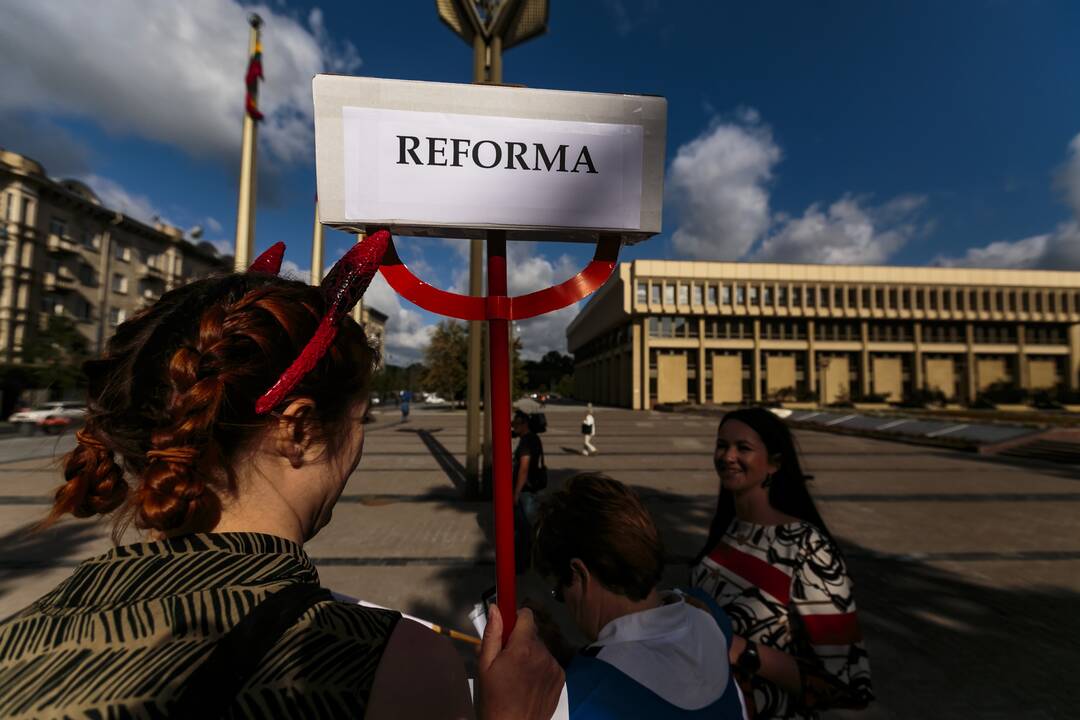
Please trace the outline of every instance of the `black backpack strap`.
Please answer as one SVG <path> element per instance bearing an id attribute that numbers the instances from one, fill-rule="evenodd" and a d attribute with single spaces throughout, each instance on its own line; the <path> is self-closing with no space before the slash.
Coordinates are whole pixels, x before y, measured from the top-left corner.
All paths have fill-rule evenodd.
<path id="1" fill-rule="evenodd" d="M 179 698 L 168 710 L 171 717 L 216 718 L 224 714 L 236 696 L 274 644 L 294 625 L 305 612 L 318 602 L 333 599 L 330 591 L 312 584 L 293 584 L 267 596 L 232 629 L 218 641 L 208 657 L 201 663 L 187 680 Z"/>

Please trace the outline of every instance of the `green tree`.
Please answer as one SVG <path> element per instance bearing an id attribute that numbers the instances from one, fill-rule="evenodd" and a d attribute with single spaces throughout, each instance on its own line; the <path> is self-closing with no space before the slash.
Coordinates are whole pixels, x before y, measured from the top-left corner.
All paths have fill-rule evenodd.
<path id="1" fill-rule="evenodd" d="M 468 338 L 465 323 L 445 319 L 436 326 L 424 355 L 427 369 L 422 381 L 425 389 L 432 391 L 447 399 L 454 400 L 463 399 L 466 390 L 468 353 Z"/>
<path id="2" fill-rule="evenodd" d="M 83 364 L 90 357 L 89 342 L 78 329 L 73 320 L 63 316 L 50 315 L 46 327 L 38 332 L 24 347 L 23 356 L 24 361 L 33 368 L 33 377 L 38 386 L 49 388 L 53 395 L 60 395 L 66 390 L 82 385 L 86 381 L 81 368 Z"/>

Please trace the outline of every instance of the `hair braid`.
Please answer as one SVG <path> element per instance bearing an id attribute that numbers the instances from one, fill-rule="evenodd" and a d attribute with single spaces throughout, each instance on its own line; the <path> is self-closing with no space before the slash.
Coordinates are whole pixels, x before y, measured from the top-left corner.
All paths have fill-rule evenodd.
<path id="1" fill-rule="evenodd" d="M 108 513 L 117 508 L 125 499 L 129 489 L 120 467 L 115 462 L 113 452 L 96 436 L 92 427 L 88 425 L 76 433 L 77 447 L 65 456 L 64 469 L 65 483 L 56 491 L 53 510 L 42 525 L 50 525 L 66 512 L 81 518 Z"/>
<path id="2" fill-rule="evenodd" d="M 225 341 L 225 324 L 231 308 L 219 304 L 208 309 L 201 318 L 195 346 L 184 344 L 176 350 L 168 364 L 170 390 L 167 412 L 173 423 L 150 432 L 151 448 L 146 454 L 147 464 L 135 496 L 136 524 L 140 527 L 167 531 L 186 528 L 203 529 L 214 526 L 220 509 L 220 500 L 208 483 L 207 473 L 199 471 L 202 465 L 213 465 L 212 458 L 217 454 L 212 432 L 225 394 L 227 379 L 214 361 L 215 353 Z"/>

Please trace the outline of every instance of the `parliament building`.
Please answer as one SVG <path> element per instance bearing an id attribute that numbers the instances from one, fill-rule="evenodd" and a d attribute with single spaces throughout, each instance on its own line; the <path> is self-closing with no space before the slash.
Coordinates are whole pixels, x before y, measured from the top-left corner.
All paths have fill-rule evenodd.
<path id="1" fill-rule="evenodd" d="M 575 359 L 576 398 L 604 404 L 645 410 L 661 403 L 735 404 L 766 401 L 897 402 L 920 398 L 967 404 L 992 391 L 1075 392 L 1080 388 L 1080 272 L 926 267 L 855 266 L 638 260 L 620 264 L 615 275 L 591 300 L 567 329 L 568 347 Z"/>

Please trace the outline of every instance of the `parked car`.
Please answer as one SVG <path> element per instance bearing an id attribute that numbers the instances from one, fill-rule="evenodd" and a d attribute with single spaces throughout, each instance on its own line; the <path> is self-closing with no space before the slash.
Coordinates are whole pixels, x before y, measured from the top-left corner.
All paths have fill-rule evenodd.
<path id="1" fill-rule="evenodd" d="M 56 401 L 46 403 L 27 410 L 20 410 L 9 417 L 9 422 L 16 423 L 30 423 L 40 426 L 45 420 L 63 418 L 70 420 L 83 420 L 86 412 L 86 403 L 74 401 Z"/>
<path id="2" fill-rule="evenodd" d="M 426 395 L 425 402 L 431 404 L 439 405 L 446 404 L 448 401 L 442 398 L 434 393 Z"/>

